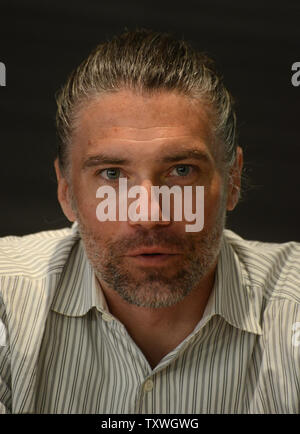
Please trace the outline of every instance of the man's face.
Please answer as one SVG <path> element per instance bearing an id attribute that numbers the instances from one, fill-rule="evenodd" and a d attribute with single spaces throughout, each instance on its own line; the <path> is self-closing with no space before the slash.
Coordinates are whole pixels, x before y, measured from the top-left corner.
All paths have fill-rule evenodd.
<path id="1" fill-rule="evenodd" d="M 60 200 L 68 219 L 78 221 L 81 235 L 88 257 L 94 268 L 99 282 L 108 291 L 116 291 L 123 299 L 140 306 L 156 308 L 175 304 L 200 285 L 202 280 L 215 266 L 224 224 L 228 195 L 216 159 L 209 119 L 203 107 L 195 100 L 176 93 L 166 92 L 144 95 L 125 90 L 116 93 L 104 94 L 84 106 L 78 114 L 70 150 L 70 172 L 68 180 L 59 179 Z M 102 186 L 112 186 L 118 194 L 119 177 L 127 179 L 128 189 L 133 186 L 144 186 L 150 194 L 150 186 L 192 186 L 195 195 L 196 186 L 204 186 L 204 229 L 199 232 L 186 232 L 186 221 L 174 221 L 171 216 L 170 221 L 99 221 L 96 216 L 96 208 L 100 201 L 96 196 L 97 189 Z"/>

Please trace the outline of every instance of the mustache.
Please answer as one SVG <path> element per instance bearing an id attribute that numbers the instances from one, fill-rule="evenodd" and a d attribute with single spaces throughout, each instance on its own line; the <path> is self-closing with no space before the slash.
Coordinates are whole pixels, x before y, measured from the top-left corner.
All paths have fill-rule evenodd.
<path id="1" fill-rule="evenodd" d="M 146 247 L 150 247 L 173 248 L 184 249 L 185 244 L 187 244 L 187 236 L 181 236 L 177 234 L 163 232 L 152 232 L 149 231 L 145 232 L 141 232 L 137 234 L 133 234 L 132 236 L 127 236 L 122 239 L 118 239 L 117 241 L 110 241 L 107 243 L 107 247 L 115 248 L 121 253 L 133 248 Z"/>

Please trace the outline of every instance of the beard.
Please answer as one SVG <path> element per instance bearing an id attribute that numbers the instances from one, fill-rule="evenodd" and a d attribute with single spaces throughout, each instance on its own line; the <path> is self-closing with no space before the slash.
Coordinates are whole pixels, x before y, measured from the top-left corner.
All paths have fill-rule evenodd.
<path id="1" fill-rule="evenodd" d="M 114 241 L 105 239 L 105 222 L 103 226 L 103 232 L 94 233 L 84 221 L 79 212 L 74 196 L 72 195 L 73 210 L 77 218 L 79 232 L 88 258 L 93 268 L 99 284 L 104 283 L 111 289 L 120 295 L 124 300 L 133 305 L 155 309 L 174 305 L 180 301 L 199 285 L 201 281 L 209 272 L 215 264 L 220 251 L 221 242 L 226 216 L 225 195 L 223 194 L 215 220 L 209 230 L 205 228 L 199 233 L 188 233 L 181 235 L 165 227 L 158 224 L 150 230 L 138 225 L 135 226 L 135 233 Z M 181 253 L 180 260 L 174 267 L 162 266 L 158 269 L 141 267 L 135 268 L 128 266 L 126 255 L 129 250 L 136 249 L 143 246 L 148 247 L 159 246 L 163 248 L 170 248 Z"/>

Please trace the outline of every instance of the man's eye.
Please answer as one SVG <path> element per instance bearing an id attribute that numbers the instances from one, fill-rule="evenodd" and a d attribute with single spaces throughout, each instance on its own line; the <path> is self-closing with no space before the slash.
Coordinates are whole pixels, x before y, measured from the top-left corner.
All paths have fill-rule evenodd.
<path id="1" fill-rule="evenodd" d="M 190 165 L 178 165 L 171 171 L 170 175 L 175 176 L 186 176 L 190 174 L 191 170 L 192 169 Z"/>
<path id="2" fill-rule="evenodd" d="M 117 168 L 107 168 L 109 169 L 104 169 L 99 172 L 99 174 L 105 178 L 105 179 L 110 180 L 115 180 L 119 178 L 121 173 L 121 170 Z"/>

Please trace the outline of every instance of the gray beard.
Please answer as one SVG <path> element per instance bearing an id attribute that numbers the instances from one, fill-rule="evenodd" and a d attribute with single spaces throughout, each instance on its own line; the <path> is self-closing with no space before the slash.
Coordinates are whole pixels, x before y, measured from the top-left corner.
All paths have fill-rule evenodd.
<path id="1" fill-rule="evenodd" d="M 219 255 L 223 230 L 225 226 L 226 212 L 224 196 L 213 228 L 210 232 L 202 230 L 201 236 L 188 234 L 183 236 L 171 232 L 165 227 L 157 225 L 151 230 L 136 226 L 136 235 L 116 241 L 105 241 L 100 234 L 94 234 L 82 221 L 76 207 L 73 208 L 77 216 L 78 227 L 88 259 L 92 265 L 99 283 L 105 282 L 109 288 L 115 291 L 125 300 L 129 303 L 138 306 L 150 308 L 159 308 L 172 306 L 180 301 L 198 286 L 204 276 L 211 270 Z M 143 246 L 155 246 L 176 248 L 183 252 L 183 259 L 171 277 L 165 276 L 163 266 L 159 270 L 141 269 L 139 273 L 135 273 L 126 267 L 124 256 L 128 250 Z"/>

